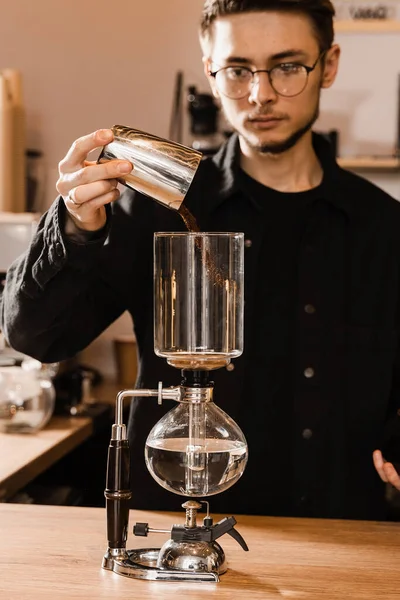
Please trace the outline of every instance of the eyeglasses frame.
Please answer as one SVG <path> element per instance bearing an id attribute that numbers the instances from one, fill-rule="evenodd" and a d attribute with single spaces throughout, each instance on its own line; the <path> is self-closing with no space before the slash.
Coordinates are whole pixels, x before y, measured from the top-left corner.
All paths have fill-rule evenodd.
<path id="1" fill-rule="evenodd" d="M 250 84 L 251 88 L 254 84 L 254 76 L 258 73 L 267 73 L 269 82 L 274 92 L 280 96 L 290 98 L 298 96 L 306 89 L 308 82 L 310 73 L 314 71 L 319 61 L 326 52 L 327 50 L 320 52 L 313 66 L 308 66 L 301 63 L 287 61 L 275 65 L 270 69 L 261 69 L 253 70 L 246 66 L 238 65 L 229 65 L 220 68 L 214 71 L 209 71 L 208 75 L 216 79 L 217 72 L 230 68 L 239 67 L 247 70 L 253 75 Z M 271 73 L 274 69 L 286 64 L 295 64 L 304 68 L 307 75 L 305 85 L 301 91 L 292 95 L 287 95 L 279 93 L 275 88 L 272 82 Z M 219 90 L 221 94 L 228 98 L 237 100 L 242 99 L 252 92 L 246 92 L 243 96 L 232 98 Z M 217 82 L 216 84 L 218 89 Z"/>

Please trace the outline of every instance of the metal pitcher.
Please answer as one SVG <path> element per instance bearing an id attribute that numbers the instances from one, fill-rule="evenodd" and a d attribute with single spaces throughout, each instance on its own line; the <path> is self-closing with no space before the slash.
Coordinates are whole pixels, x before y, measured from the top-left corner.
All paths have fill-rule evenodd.
<path id="1" fill-rule="evenodd" d="M 116 125 L 111 128 L 114 134 L 114 140 L 103 147 L 97 162 L 102 163 L 108 160 L 118 159 L 131 161 L 133 167 L 132 171 L 118 180 L 123 184 L 152 198 L 170 209 L 179 210 L 202 158 L 202 153 L 192 148 L 156 136 L 145 132 L 120 125 Z"/>

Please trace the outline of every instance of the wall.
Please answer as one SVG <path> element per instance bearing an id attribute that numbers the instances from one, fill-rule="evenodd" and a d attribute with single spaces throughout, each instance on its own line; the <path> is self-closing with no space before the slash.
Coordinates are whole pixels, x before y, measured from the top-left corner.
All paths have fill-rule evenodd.
<path id="1" fill-rule="evenodd" d="M 65 154 L 73 140 L 100 127 L 107 127 L 116 123 L 125 124 L 163 136 L 168 135 L 176 72 L 183 71 L 185 87 L 194 83 L 201 90 L 207 90 L 197 37 L 197 25 L 203 0 L 115 0 L 42 0 L 35 2 L 28 0 L 1 1 L 3 5 L 0 23 L 0 66 L 20 69 L 22 73 L 27 122 L 28 147 L 41 149 L 45 155 L 46 181 L 45 209 L 55 196 L 58 163 Z M 399 70 L 400 34 L 338 34 L 343 50 L 340 74 L 334 88 L 323 93 L 321 117 L 317 125 L 321 128 L 339 127 L 341 131 L 340 149 L 343 154 L 390 153 L 395 143 L 397 79 Z M 106 375 L 115 373 L 111 355 L 111 339 L 115 334 L 130 331 L 131 320 L 125 315 L 83 353 L 85 360 L 102 367 Z M 363 173 L 400 199 L 399 175 Z"/>
<path id="2" fill-rule="evenodd" d="M 340 129 L 339 155 L 346 157 L 358 155 L 392 155 L 398 142 L 399 79 L 400 73 L 400 32 L 374 33 L 337 33 L 336 40 L 342 51 L 338 76 L 333 87 L 322 91 L 321 104 L 321 114 L 317 126 L 324 130 L 332 128 Z M 364 172 L 359 173 L 368 178 L 400 200 L 400 173 Z"/>
<path id="3" fill-rule="evenodd" d="M 340 129 L 340 148 L 342 156 L 351 156 L 359 154 L 391 154 L 396 144 L 398 100 L 398 80 L 400 72 L 400 33 L 338 33 L 335 38 L 342 50 L 338 76 L 333 87 L 322 91 L 321 120 L 327 127 L 331 125 Z"/>

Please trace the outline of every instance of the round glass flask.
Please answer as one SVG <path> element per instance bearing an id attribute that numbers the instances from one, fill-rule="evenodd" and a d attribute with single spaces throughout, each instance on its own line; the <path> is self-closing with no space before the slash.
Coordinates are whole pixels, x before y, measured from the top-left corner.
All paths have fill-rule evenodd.
<path id="1" fill-rule="evenodd" d="M 246 439 L 238 425 L 220 408 L 211 400 L 202 400 L 198 402 L 184 399 L 179 405 L 167 413 L 153 428 L 150 432 L 145 444 L 145 458 L 147 467 L 152 476 L 161 486 L 174 493 L 191 497 L 209 496 L 222 492 L 230 487 L 241 477 L 247 463 L 248 452 Z"/>

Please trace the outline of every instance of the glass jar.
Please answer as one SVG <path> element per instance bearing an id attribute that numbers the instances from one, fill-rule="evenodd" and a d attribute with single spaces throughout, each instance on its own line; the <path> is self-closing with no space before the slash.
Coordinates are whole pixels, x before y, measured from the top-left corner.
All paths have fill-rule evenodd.
<path id="1" fill-rule="evenodd" d="M 33 433 L 43 428 L 49 421 L 54 411 L 55 403 L 55 391 L 52 381 L 57 369 L 57 365 L 43 365 L 41 362 L 28 358 L 23 360 L 21 366 L 0 367 L 0 432 L 7 433 Z"/>

